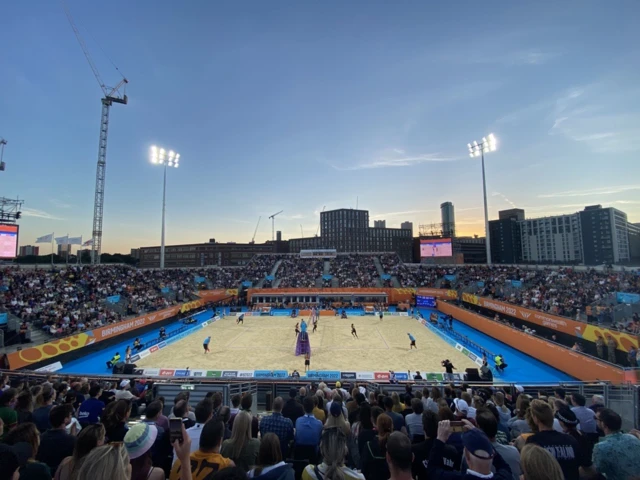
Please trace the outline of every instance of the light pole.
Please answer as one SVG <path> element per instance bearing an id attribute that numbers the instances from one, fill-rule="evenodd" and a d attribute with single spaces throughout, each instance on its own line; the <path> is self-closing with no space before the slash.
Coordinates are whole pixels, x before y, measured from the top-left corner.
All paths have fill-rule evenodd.
<path id="1" fill-rule="evenodd" d="M 166 198 L 166 184 L 167 166 L 178 168 L 180 159 L 180 154 L 176 153 L 173 151 L 166 152 L 164 148 L 159 148 L 155 146 L 151 146 L 151 162 L 154 164 L 159 164 L 164 166 L 163 192 L 162 209 L 162 221 L 161 240 L 160 263 L 160 269 L 164 269 L 165 263 L 165 220 Z"/>
<path id="2" fill-rule="evenodd" d="M 488 214 L 486 184 L 484 158 L 484 153 L 492 152 L 496 150 L 497 143 L 494 135 L 490 133 L 487 137 L 483 137 L 480 143 L 476 141 L 468 144 L 469 153 L 472 158 L 481 156 L 482 172 L 484 205 L 485 227 L 485 237 L 487 261 L 487 265 L 491 265 L 491 255 L 490 238 Z"/>

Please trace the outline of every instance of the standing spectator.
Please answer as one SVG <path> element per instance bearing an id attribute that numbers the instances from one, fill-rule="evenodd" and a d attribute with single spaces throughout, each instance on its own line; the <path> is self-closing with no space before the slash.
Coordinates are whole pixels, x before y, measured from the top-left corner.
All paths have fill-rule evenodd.
<path id="1" fill-rule="evenodd" d="M 369 403 L 365 402 L 359 409 L 359 420 L 352 426 L 352 437 L 357 441 L 358 455 L 357 459 L 361 459 L 368 442 L 372 440 L 376 437 L 376 433 L 372 417 L 372 409 Z"/>
<path id="2" fill-rule="evenodd" d="M 422 414 L 424 410 L 424 406 L 421 400 L 414 397 L 411 401 L 412 413 L 406 415 L 405 420 L 409 437 L 412 443 L 415 443 L 423 441 L 425 437 L 425 433 L 423 429 Z"/>
<path id="3" fill-rule="evenodd" d="M 614 337 L 610 335 L 607 340 L 608 360 L 611 363 L 615 364 L 616 362 L 616 357 L 617 343 Z"/>
<path id="4" fill-rule="evenodd" d="M 247 392 L 242 396 L 240 404 L 241 408 L 240 412 L 241 411 L 245 411 L 249 414 L 252 421 L 251 424 L 251 433 L 253 438 L 257 438 L 259 431 L 259 422 L 258 418 L 252 415 L 251 412 L 253 397 L 251 393 Z M 233 432 L 233 426 L 237 415 L 231 417 L 230 422 L 230 427 Z"/>
<path id="5" fill-rule="evenodd" d="M 195 425 L 196 421 L 191 419 L 189 413 L 189 405 L 187 400 L 179 400 L 176 404 L 173 411 L 174 418 L 180 418 L 182 421 L 186 431 Z"/>
<path id="6" fill-rule="evenodd" d="M 122 442 L 128 429 L 127 422 L 131 413 L 131 404 L 126 400 L 118 400 L 111 403 L 105 408 L 102 420 L 106 430 L 106 435 L 109 443 L 114 442 Z"/>
<path id="7" fill-rule="evenodd" d="M 600 359 L 604 359 L 604 348 L 605 344 L 603 338 L 599 335 L 596 341 L 596 351 L 597 355 Z"/>
<path id="8" fill-rule="evenodd" d="M 255 464 L 260 446 L 260 441 L 256 438 L 252 438 L 251 427 L 252 419 L 251 414 L 247 411 L 241 411 L 235 419 L 231 438 L 222 443 L 221 454 L 233 460 L 235 464 L 243 469 L 247 472 L 251 466 Z"/>
<path id="9" fill-rule="evenodd" d="M 348 450 L 347 445 L 347 437 L 341 429 L 337 428 L 326 428 L 322 433 L 322 437 L 320 443 L 320 451 L 323 461 L 320 465 L 307 465 L 302 474 L 302 480 L 323 480 L 328 479 L 361 480 L 365 480 L 365 476 L 362 474 L 350 469 L 345 466 L 345 458 Z"/>
<path id="10" fill-rule="evenodd" d="M 388 440 L 393 432 L 393 423 L 390 417 L 382 413 L 378 418 L 376 423 L 377 431 L 377 436 L 367 443 L 361 455 L 362 472 L 367 480 L 385 480 L 389 478 L 389 470 L 386 462 L 387 444 Z"/>
<path id="11" fill-rule="evenodd" d="M 295 426 L 295 446 L 302 445 L 318 447 L 322 433 L 323 426 L 321 422 L 314 417 L 312 412 L 315 405 L 313 398 L 309 397 L 304 397 L 303 406 L 305 414 L 301 417 L 297 419 Z"/>
<path id="12" fill-rule="evenodd" d="M 2 440 L 6 434 L 18 424 L 18 416 L 14 408 L 16 402 L 17 390 L 13 388 L 9 388 L 0 393 L 0 418 L 3 422 L 4 426 L 4 433 L 0 440 Z"/>
<path id="13" fill-rule="evenodd" d="M 405 418 L 400 414 L 393 411 L 393 400 L 388 396 L 384 398 L 383 403 L 385 410 L 385 414 L 387 414 L 392 420 L 394 428 L 394 431 L 399 431 L 407 435 L 407 430 L 405 426 Z"/>
<path id="14" fill-rule="evenodd" d="M 426 470 L 431 450 L 437 437 L 438 423 L 438 416 L 430 410 L 425 410 L 422 415 L 423 428 L 425 433 L 425 441 L 412 445 L 412 450 L 414 457 L 412 468 L 413 476 L 419 480 L 429 480 Z M 444 445 L 442 464 L 444 470 L 458 470 L 460 465 L 460 456 L 455 448 L 451 445 Z"/>
<path id="15" fill-rule="evenodd" d="M 200 438 L 205 424 L 213 418 L 213 411 L 214 409 L 212 399 L 205 398 L 196 405 L 195 412 L 196 421 L 194 425 L 185 429 L 191 440 L 191 453 L 194 453 L 199 447 Z"/>
<path id="16" fill-rule="evenodd" d="M 594 445 L 598 439 L 596 420 L 595 419 L 596 416 L 594 411 L 586 407 L 586 400 L 584 396 L 578 393 L 573 393 L 570 398 L 572 406 L 571 410 L 578 419 L 581 432 L 587 436 Z"/>
<path id="17" fill-rule="evenodd" d="M 16 403 L 15 410 L 17 414 L 17 420 L 19 424 L 25 423 L 33 421 L 33 396 L 30 391 L 24 390 L 18 395 Z"/>
<path id="18" fill-rule="evenodd" d="M 186 467 L 191 469 L 193 480 L 202 480 L 209 479 L 216 472 L 222 469 L 235 466 L 233 461 L 224 457 L 220 454 L 224 431 L 224 426 L 222 422 L 215 420 L 205 423 L 200 439 L 200 444 L 198 450 L 190 455 L 190 465 Z M 170 476 L 170 480 L 181 480 L 182 460 L 178 459 L 174 464 Z"/>
<path id="19" fill-rule="evenodd" d="M 398 432 L 394 432 L 390 436 L 387 442 L 386 460 L 390 474 L 390 480 L 412 480 L 412 467 L 413 457 L 410 440 L 404 435 Z"/>
<path id="20" fill-rule="evenodd" d="M 578 480 L 579 476 L 579 467 L 578 462 L 579 446 L 577 441 L 572 437 L 566 434 L 558 432 L 553 429 L 554 418 L 553 413 L 549 404 L 541 400 L 536 400 L 531 401 L 530 412 L 533 423 L 537 426 L 539 432 L 530 436 L 526 442 L 536 444 L 548 450 L 553 454 L 560 465 L 564 474 L 566 480 Z"/>
<path id="21" fill-rule="evenodd" d="M 587 435 L 577 429 L 579 422 L 574 412 L 567 406 L 562 406 L 555 412 L 554 416 L 558 421 L 563 433 L 570 435 L 577 441 L 579 446 L 578 459 L 581 477 L 593 476 L 592 459 L 592 455 L 593 445 Z"/>
<path id="22" fill-rule="evenodd" d="M 324 429 L 335 428 L 339 429 L 348 437 L 350 434 L 350 426 L 346 419 L 346 417 L 344 414 L 344 407 L 340 402 L 334 401 L 331 405 L 327 421 L 324 426 Z"/>
<path id="23" fill-rule="evenodd" d="M 66 427 L 71 421 L 73 413 L 73 407 L 69 404 L 57 406 L 52 408 L 50 414 L 50 422 L 51 428 L 41 435 L 40 445 L 36 459 L 48 465 L 51 471 L 55 473 L 63 459 L 73 454 L 76 441 L 76 437 L 68 434 L 66 431 Z"/>
<path id="24" fill-rule="evenodd" d="M 324 424 L 326 420 L 326 414 L 323 408 L 324 397 L 324 393 L 319 389 L 314 396 L 314 398 L 316 405 L 313 411 L 314 416 Z"/>
<path id="25" fill-rule="evenodd" d="M 595 445 L 593 453 L 593 460 L 595 469 L 609 480 L 625 480 L 637 476 L 640 471 L 640 440 L 632 435 L 621 433 L 622 421 L 620 416 L 611 409 L 603 408 L 597 414 L 597 421 L 605 435 L 604 439 Z"/>
<path id="26" fill-rule="evenodd" d="M 268 433 L 262 436 L 257 461 L 257 466 L 247 473 L 248 478 L 253 478 L 263 480 L 294 480 L 295 473 L 291 465 L 285 463 L 281 454 L 281 446 L 277 435 L 273 433 Z"/>
<path id="27" fill-rule="evenodd" d="M 103 424 L 94 424 L 82 429 L 77 438 L 72 456 L 66 457 L 61 463 L 55 473 L 56 480 L 76 480 L 80 469 L 90 451 L 99 446 L 104 445 L 105 437 L 105 430 Z"/>
<path id="28" fill-rule="evenodd" d="M 516 401 L 516 408 L 514 412 L 516 416 L 515 416 L 508 421 L 508 426 L 510 430 L 510 435 L 513 440 L 524 433 L 530 433 L 531 429 L 525 418 L 526 412 L 531 404 L 525 396 L 520 395 Z"/>
<path id="29" fill-rule="evenodd" d="M 554 456 L 545 449 L 534 444 L 527 444 L 523 449 L 521 455 L 521 467 L 524 480 L 565 480 L 563 472 Z"/>
<path id="30" fill-rule="evenodd" d="M 282 409 L 282 415 L 290 420 L 291 420 L 292 424 L 295 424 L 296 420 L 304 415 L 304 411 L 302 406 L 296 399 L 297 392 L 295 388 L 291 388 L 289 392 L 289 398 L 286 402 Z"/>
<path id="31" fill-rule="evenodd" d="M 40 444 L 39 433 L 34 423 L 26 423 L 17 426 L 5 435 L 4 442 L 8 445 L 14 446 L 19 443 L 27 443 L 31 448 L 31 454 L 28 458 L 27 462 L 20 468 L 20 478 L 28 480 L 34 479 L 41 480 L 51 480 L 51 473 L 49 467 L 44 463 L 36 461 Z"/>
<path id="32" fill-rule="evenodd" d="M 260 422 L 259 428 L 263 443 L 265 435 L 270 433 L 274 434 L 278 437 L 281 450 L 281 458 L 287 458 L 289 443 L 294 439 L 294 428 L 291 420 L 283 416 L 282 411 L 284 403 L 282 397 L 276 397 L 273 403 L 272 410 L 272 414 L 263 418 Z"/>
<path id="33" fill-rule="evenodd" d="M 53 406 L 56 393 L 52 386 L 45 386 L 36 398 L 36 403 L 37 407 L 32 414 L 33 421 L 40 433 L 44 433 L 50 427 L 49 420 L 49 414 Z"/>
<path id="34" fill-rule="evenodd" d="M 165 480 L 165 474 L 162 468 L 154 467 L 152 461 L 152 448 L 157 438 L 158 431 L 156 426 L 144 423 L 140 423 L 135 425 L 127 431 L 124 440 L 124 444 L 129 455 L 131 467 L 131 480 Z"/>
<path id="35" fill-rule="evenodd" d="M 105 403 L 98 399 L 102 394 L 102 389 L 98 383 L 91 385 L 89 392 L 90 398 L 84 401 L 80 406 L 77 416 L 81 426 L 84 427 L 91 424 L 95 424 L 99 422 L 105 407 Z"/>
<path id="36" fill-rule="evenodd" d="M 424 410 L 430 410 L 435 413 L 437 413 L 439 408 L 438 401 L 441 397 L 441 393 L 439 387 L 433 386 L 430 391 L 427 387 L 424 387 L 423 392 L 423 396 L 422 400 L 424 408 Z"/>

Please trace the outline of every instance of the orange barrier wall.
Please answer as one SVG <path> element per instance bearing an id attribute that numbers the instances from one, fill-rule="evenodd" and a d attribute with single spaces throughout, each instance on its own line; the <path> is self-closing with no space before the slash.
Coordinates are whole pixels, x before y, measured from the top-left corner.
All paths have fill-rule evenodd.
<path id="1" fill-rule="evenodd" d="M 73 351 L 95 343 L 101 342 L 169 318 L 180 312 L 190 311 L 201 307 L 205 304 L 204 300 L 197 300 L 147 314 L 139 317 L 95 329 L 49 342 L 45 344 L 32 347 L 8 354 L 9 363 L 12 370 L 23 368 L 35 363 L 55 357 L 61 354 Z"/>
<path id="2" fill-rule="evenodd" d="M 357 295 L 361 296 L 386 294 L 389 302 L 393 304 L 401 303 L 412 302 L 415 295 L 433 296 L 439 298 L 457 298 L 457 292 L 454 290 L 441 289 L 421 288 L 417 289 L 413 288 L 352 288 L 347 287 L 343 288 L 310 288 L 260 289 L 248 289 L 248 296 L 249 300 L 255 295 L 316 295 L 320 294 L 325 295 Z"/>
<path id="3" fill-rule="evenodd" d="M 232 297 L 238 295 L 238 289 L 217 289 L 215 290 L 202 290 L 197 292 L 197 295 L 207 302 L 213 302 L 222 300 L 226 298 Z"/>
<path id="4" fill-rule="evenodd" d="M 631 346 L 637 349 L 639 345 L 638 337 L 630 334 L 593 325 L 563 317 L 503 302 L 474 295 L 462 293 L 462 301 L 476 305 L 506 315 L 518 318 L 534 324 L 553 329 L 595 343 L 598 337 L 602 337 L 607 345 L 609 338 L 613 338 L 617 345 L 617 350 L 627 353 Z"/>
<path id="5" fill-rule="evenodd" d="M 441 312 L 451 315 L 456 319 L 532 357 L 582 381 L 609 381 L 619 384 L 628 381 L 634 381 L 630 378 L 635 376 L 634 372 L 625 370 L 599 361 L 591 357 L 586 356 L 510 327 L 488 319 L 469 311 L 442 301 L 437 301 L 437 307 Z"/>

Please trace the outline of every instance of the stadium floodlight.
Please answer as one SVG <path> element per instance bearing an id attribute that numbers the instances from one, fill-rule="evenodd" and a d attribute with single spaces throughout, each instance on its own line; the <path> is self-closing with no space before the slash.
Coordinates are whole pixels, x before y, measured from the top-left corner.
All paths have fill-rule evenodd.
<path id="1" fill-rule="evenodd" d="M 485 225 L 485 237 L 487 261 L 487 265 L 491 265 L 491 257 L 490 238 L 487 201 L 484 155 L 486 153 L 497 151 L 497 141 L 495 136 L 492 133 L 487 136 L 482 138 L 482 142 L 478 143 L 477 140 L 467 144 L 470 158 L 481 157 L 483 189 Z"/>
<path id="2" fill-rule="evenodd" d="M 160 261 L 160 268 L 164 270 L 165 260 L 165 222 L 166 200 L 166 175 L 167 167 L 178 167 L 180 159 L 180 155 L 172 150 L 166 152 L 164 148 L 157 149 L 159 148 L 155 145 L 151 147 L 151 162 L 154 164 L 159 164 L 164 166 L 163 189 L 162 212 L 161 242 Z"/>

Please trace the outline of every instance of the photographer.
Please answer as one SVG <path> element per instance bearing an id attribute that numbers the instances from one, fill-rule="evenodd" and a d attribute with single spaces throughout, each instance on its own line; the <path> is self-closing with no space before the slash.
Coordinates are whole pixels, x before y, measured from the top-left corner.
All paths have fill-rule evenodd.
<path id="1" fill-rule="evenodd" d="M 445 370 L 445 379 L 448 380 L 453 380 L 453 370 L 456 370 L 455 366 L 451 363 L 449 359 L 446 359 L 441 362 L 441 366 L 446 369 Z"/>

